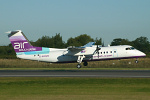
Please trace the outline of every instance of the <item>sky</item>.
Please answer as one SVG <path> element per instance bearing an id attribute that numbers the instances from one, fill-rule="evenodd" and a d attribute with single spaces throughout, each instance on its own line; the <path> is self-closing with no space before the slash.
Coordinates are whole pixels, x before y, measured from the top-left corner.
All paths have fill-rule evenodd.
<path id="1" fill-rule="evenodd" d="M 30 40 L 35 41 L 43 36 L 47 36 L 51 37 L 57 35 L 55 34 L 59 32 L 65 42 L 71 37 L 73 38 L 82 34 L 86 34 L 90 36 L 95 39 L 95 37 L 100 38 L 104 41 L 105 45 L 109 44 L 116 38 L 120 38 L 127 39 L 131 41 L 142 36 L 147 37 L 150 42 L 150 0 L 0 0 L 0 46 L 8 45 L 10 42 L 5 32 L 9 31 L 18 30 L 22 30 L 26 36 Z"/>

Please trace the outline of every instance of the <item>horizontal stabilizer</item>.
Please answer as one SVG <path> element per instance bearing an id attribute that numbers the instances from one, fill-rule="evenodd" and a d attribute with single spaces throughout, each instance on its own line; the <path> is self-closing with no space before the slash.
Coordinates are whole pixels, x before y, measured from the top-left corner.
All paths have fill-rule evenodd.
<path id="1" fill-rule="evenodd" d="M 94 46 L 95 42 L 90 42 L 86 44 L 82 47 L 92 47 L 93 44 Z"/>

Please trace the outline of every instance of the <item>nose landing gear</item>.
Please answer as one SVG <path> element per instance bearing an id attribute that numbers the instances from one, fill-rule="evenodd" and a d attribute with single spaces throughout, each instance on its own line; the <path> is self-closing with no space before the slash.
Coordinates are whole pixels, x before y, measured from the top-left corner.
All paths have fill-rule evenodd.
<path id="1" fill-rule="evenodd" d="M 138 61 L 138 58 L 136 58 L 135 62 L 137 65 Z"/>
<path id="2" fill-rule="evenodd" d="M 138 60 L 136 60 L 135 63 L 138 63 Z"/>

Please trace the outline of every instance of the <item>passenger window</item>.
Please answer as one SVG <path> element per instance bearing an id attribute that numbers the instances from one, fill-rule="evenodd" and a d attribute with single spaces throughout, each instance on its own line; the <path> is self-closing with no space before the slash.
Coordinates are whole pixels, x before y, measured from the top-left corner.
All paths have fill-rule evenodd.
<path id="1" fill-rule="evenodd" d="M 112 51 L 109 52 L 112 53 Z"/>
<path id="2" fill-rule="evenodd" d="M 108 54 L 108 50 L 106 53 Z"/>
<path id="3" fill-rule="evenodd" d="M 116 53 L 116 51 L 113 52 Z"/>

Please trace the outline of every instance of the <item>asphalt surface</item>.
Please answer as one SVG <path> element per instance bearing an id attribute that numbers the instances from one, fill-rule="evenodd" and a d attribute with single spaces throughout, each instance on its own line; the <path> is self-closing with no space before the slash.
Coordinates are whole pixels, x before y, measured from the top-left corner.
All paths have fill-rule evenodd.
<path id="1" fill-rule="evenodd" d="M 96 77 L 113 78 L 150 78 L 150 70 L 0 70 L 0 77 Z"/>

